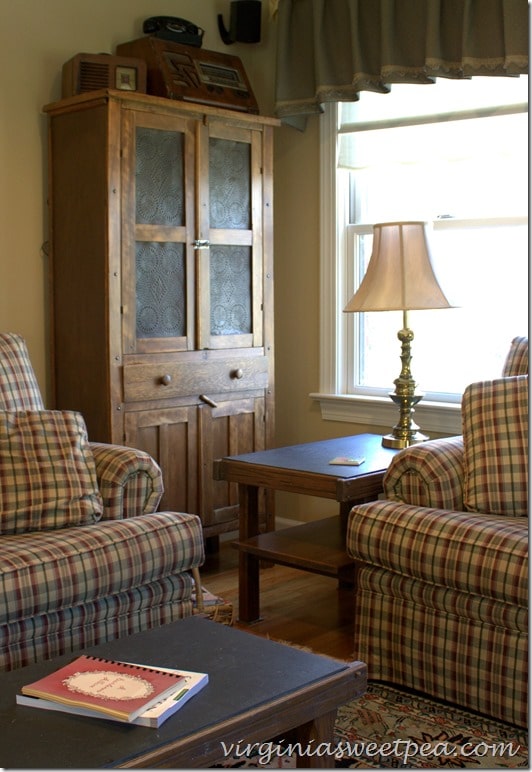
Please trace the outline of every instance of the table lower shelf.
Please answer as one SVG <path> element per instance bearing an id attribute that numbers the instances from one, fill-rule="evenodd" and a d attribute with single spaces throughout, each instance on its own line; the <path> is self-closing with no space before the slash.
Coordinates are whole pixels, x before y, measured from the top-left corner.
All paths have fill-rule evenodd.
<path id="1" fill-rule="evenodd" d="M 264 533 L 246 540 L 233 542 L 233 546 L 242 552 L 278 564 L 301 569 L 310 572 L 338 578 L 343 582 L 354 582 L 355 561 L 347 555 L 345 547 L 346 539 L 345 527 L 341 517 L 330 517 L 325 519 L 311 522 L 281 530 Z"/>

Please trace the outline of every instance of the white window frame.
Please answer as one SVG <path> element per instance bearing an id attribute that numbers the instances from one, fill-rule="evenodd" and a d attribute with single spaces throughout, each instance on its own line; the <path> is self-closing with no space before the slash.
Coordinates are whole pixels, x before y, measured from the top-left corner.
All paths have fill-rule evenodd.
<path id="1" fill-rule="evenodd" d="M 342 183 L 337 172 L 337 140 L 338 106 L 330 102 L 320 120 L 320 298 L 320 392 L 309 395 L 320 403 L 322 418 L 365 425 L 391 427 L 397 422 L 398 410 L 388 396 L 366 393 L 348 394 L 346 374 L 351 372 L 354 365 L 354 339 L 357 335 L 358 315 L 346 315 L 341 312 L 352 293 L 354 285 L 352 273 L 355 266 L 341 259 L 341 255 L 354 254 L 348 243 L 356 232 L 371 233 L 371 226 L 353 225 L 345 227 L 349 220 L 346 212 L 337 212 L 338 204 L 348 206 L 349 198 L 345 190 L 338 189 Z M 461 433 L 461 414 L 459 400 L 434 401 L 439 395 L 432 395 L 432 399 L 424 398 L 416 407 L 416 420 L 424 431 L 450 436 Z M 451 228 L 481 224 L 470 220 L 456 220 L 444 220 L 433 223 L 436 228 Z M 502 217 L 499 225 L 527 224 L 527 217 Z M 398 346 L 397 361 L 398 372 L 400 365 Z"/>
<path id="2" fill-rule="evenodd" d="M 345 250 L 344 231 L 338 227 L 337 206 L 338 201 L 346 201 L 348 197 L 339 195 L 336 171 L 337 164 L 336 147 L 337 104 L 329 103 L 320 119 L 320 306 L 320 391 L 309 395 L 319 402 L 323 419 L 372 426 L 392 427 L 397 421 L 398 409 L 388 397 L 342 394 L 345 367 L 349 356 L 348 316 L 337 312 L 348 300 L 345 281 L 336 258 L 340 250 Z M 423 400 L 416 406 L 415 419 L 422 430 L 450 436 L 461 434 L 461 411 L 459 403 L 439 402 Z M 398 347 L 398 373 L 400 368 L 399 351 Z"/>

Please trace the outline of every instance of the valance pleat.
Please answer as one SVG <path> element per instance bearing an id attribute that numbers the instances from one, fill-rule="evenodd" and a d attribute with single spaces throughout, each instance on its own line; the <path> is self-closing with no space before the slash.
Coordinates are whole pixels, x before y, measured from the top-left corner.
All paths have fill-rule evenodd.
<path id="1" fill-rule="evenodd" d="M 356 101 L 361 90 L 388 93 L 393 83 L 432 83 L 436 77 L 469 78 L 476 76 L 513 76 L 528 73 L 528 0 L 279 0 L 277 13 L 278 35 L 276 88 L 276 114 L 283 119 L 292 119 L 322 112 L 322 103 L 329 101 Z"/>

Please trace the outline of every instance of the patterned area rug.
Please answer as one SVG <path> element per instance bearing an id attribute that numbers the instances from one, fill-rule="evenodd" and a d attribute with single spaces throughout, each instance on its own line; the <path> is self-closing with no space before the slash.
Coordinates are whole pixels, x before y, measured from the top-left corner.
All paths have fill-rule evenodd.
<path id="1" fill-rule="evenodd" d="M 505 769 L 528 768 L 528 738 L 526 732 L 507 725 L 381 684 L 369 683 L 365 697 L 339 708 L 335 731 L 336 768 L 385 769 Z M 214 766 L 220 768 L 293 768 L 297 765 L 295 755 L 289 753 L 290 748 L 263 742 L 261 747 L 249 749 L 243 744 L 231 758 L 223 759 Z"/>
<path id="2" fill-rule="evenodd" d="M 338 768 L 418 768 L 475 768 L 479 769 L 528 768 L 528 738 L 526 732 L 493 720 L 381 684 L 370 683 L 365 697 L 339 709 L 335 729 L 338 743 L 346 743 L 346 751 L 355 749 L 355 753 L 348 753 L 335 764 Z"/>

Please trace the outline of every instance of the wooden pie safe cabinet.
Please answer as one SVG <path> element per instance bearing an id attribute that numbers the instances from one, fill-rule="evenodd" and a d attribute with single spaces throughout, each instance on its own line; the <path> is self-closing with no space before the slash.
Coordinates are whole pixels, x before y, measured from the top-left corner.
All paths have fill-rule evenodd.
<path id="1" fill-rule="evenodd" d="M 104 90 L 65 99 L 44 108 L 49 117 L 49 204 L 50 220 L 53 380 L 54 404 L 57 409 L 73 409 L 83 413 L 91 440 L 126 445 L 148 451 L 162 467 L 165 490 L 160 509 L 200 514 L 206 538 L 238 528 L 238 496 L 236 485 L 212 479 L 215 458 L 269 448 L 273 440 L 274 404 L 272 146 L 276 119 L 128 92 Z M 264 525 L 270 530 L 273 517 L 271 502 L 263 502 Z"/>

